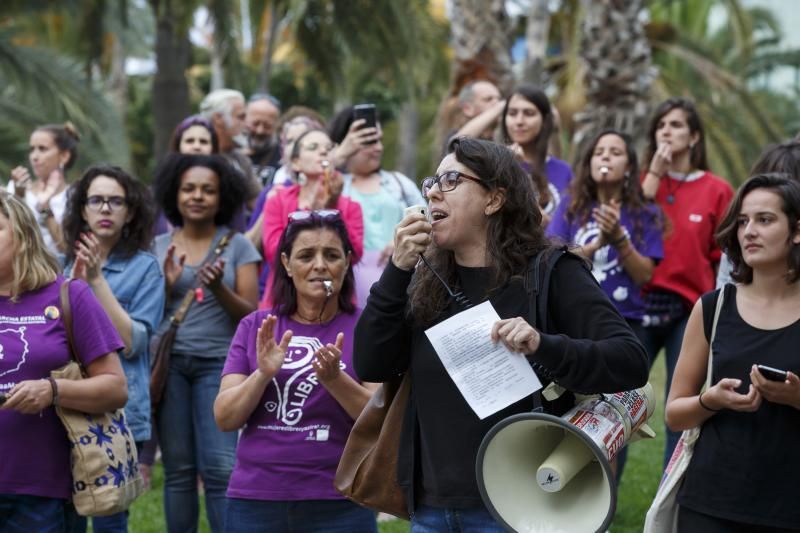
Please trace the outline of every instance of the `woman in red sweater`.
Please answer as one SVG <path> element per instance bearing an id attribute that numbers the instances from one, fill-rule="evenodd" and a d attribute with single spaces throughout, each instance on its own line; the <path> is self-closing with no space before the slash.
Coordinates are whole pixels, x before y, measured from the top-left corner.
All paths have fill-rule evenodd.
<path id="1" fill-rule="evenodd" d="M 666 215 L 668 227 L 664 240 L 664 258 L 657 266 L 650 282 L 645 288 L 644 344 L 652 364 L 661 349 L 665 350 L 667 369 L 667 391 L 669 389 L 690 311 L 695 301 L 703 294 L 713 289 L 721 252 L 714 239 L 714 234 L 734 194 L 732 187 L 725 181 L 708 170 L 702 123 L 693 103 L 687 99 L 674 97 L 662 102 L 655 111 L 648 130 L 648 145 L 643 162 L 649 165 L 641 183 L 644 195 L 658 204 Z M 665 465 L 671 456 L 680 434 L 668 430 L 665 454 Z"/>

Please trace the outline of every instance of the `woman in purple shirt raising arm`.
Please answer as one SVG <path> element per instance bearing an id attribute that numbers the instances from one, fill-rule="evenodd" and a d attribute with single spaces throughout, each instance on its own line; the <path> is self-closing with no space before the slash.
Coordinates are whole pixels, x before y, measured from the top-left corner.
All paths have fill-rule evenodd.
<path id="1" fill-rule="evenodd" d="M 213 410 L 221 431 L 232 431 L 243 427 L 236 454 L 236 463 L 228 485 L 225 527 L 227 533 L 262 531 L 266 523 L 272 532 L 376 532 L 375 513 L 345 499 L 333 489 L 334 475 L 354 419 L 359 415 L 373 392 L 373 386 L 360 383 L 354 373 L 352 358 L 353 329 L 360 313 L 354 304 L 353 248 L 339 211 L 333 210 L 292 212 L 278 246 L 272 289 L 273 309 L 254 312 L 240 322 L 225 364 L 221 386 Z"/>

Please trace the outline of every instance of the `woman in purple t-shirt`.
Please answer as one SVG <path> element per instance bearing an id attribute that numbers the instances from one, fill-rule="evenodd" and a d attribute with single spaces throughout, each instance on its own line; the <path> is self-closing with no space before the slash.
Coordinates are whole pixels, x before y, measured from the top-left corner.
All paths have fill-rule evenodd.
<path id="1" fill-rule="evenodd" d="M 65 430 L 55 412 L 54 404 L 90 413 L 100 413 L 123 407 L 127 400 L 126 380 L 116 352 L 124 346 L 112 323 L 84 281 L 74 281 L 68 286 L 72 312 L 76 355 L 86 369 L 87 378 L 79 381 L 50 378 L 50 372 L 67 364 L 71 358 L 60 309 L 60 287 L 64 280 L 58 273 L 58 260 L 47 250 L 33 214 L 21 201 L 4 191 L 0 191 L 0 436 L 0 532 L 68 531 L 66 504 L 71 496 L 70 447 Z"/>
<path id="2" fill-rule="evenodd" d="M 376 531 L 375 513 L 343 498 L 333 487 L 334 474 L 354 419 L 360 414 L 375 388 L 358 382 L 352 367 L 352 337 L 358 313 L 354 303 L 353 248 L 338 210 L 292 212 L 278 247 L 272 291 L 273 309 L 252 313 L 241 321 L 226 359 L 220 391 L 214 406 L 215 419 L 223 432 L 243 428 L 237 449 L 236 462 L 229 484 L 225 523 L 227 532 L 261 531 L 267 523 L 271 532 Z"/>
<path id="3" fill-rule="evenodd" d="M 544 92 L 534 86 L 522 85 L 514 89 L 503 110 L 500 124 L 503 142 L 510 145 L 517 155 L 524 169 L 532 178 L 542 212 L 545 217 L 543 223 L 547 225 L 561 198 L 562 193 L 567 189 L 573 176 L 572 171 L 567 163 L 553 156 L 548 154 L 549 141 L 555 130 L 555 112 Z"/>

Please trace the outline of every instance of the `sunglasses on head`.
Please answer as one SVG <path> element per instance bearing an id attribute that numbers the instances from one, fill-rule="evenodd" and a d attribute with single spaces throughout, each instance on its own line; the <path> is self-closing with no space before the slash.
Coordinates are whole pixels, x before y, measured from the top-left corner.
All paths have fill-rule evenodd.
<path id="1" fill-rule="evenodd" d="M 339 210 L 333 209 L 319 209 L 321 210 L 305 211 L 296 211 L 289 214 L 288 219 L 289 223 L 300 222 L 309 220 L 332 221 L 341 220 L 341 218 Z"/>

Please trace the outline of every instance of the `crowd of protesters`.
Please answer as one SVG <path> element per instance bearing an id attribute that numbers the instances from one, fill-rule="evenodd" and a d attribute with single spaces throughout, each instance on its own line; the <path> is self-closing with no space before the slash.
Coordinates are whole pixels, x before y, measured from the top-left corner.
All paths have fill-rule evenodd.
<path id="1" fill-rule="evenodd" d="M 458 95 L 458 119 L 445 128 L 444 157 L 434 177 L 410 176 L 384 168 L 381 124 L 368 124 L 349 106 L 327 121 L 312 108 L 284 108 L 274 96 L 220 89 L 205 96 L 197 113 L 179 123 L 152 179 L 138 180 L 123 169 L 97 161 L 72 180 L 80 137 L 73 124 L 39 126 L 31 135 L 29 163 L 14 167 L 0 196 L 0 465 L 0 531 L 84 531 L 87 525 L 70 507 L 69 448 L 54 405 L 92 412 L 124 407 L 146 478 L 158 449 L 164 467 L 164 512 L 169 532 L 197 531 L 201 494 L 211 529 L 215 531 L 373 531 L 377 514 L 345 499 L 333 489 L 333 477 L 350 430 L 379 383 L 404 372 L 412 376 L 411 413 L 404 425 L 397 475 L 407 490 L 413 531 L 446 531 L 453 515 L 462 517 L 455 530 L 503 531 L 482 505 L 473 466 L 479 442 L 497 420 L 529 408 L 525 400 L 485 420 L 478 420 L 445 372 L 423 331 L 460 311 L 431 269 L 417 267 L 420 253 L 473 304 L 490 299 L 501 313 L 491 337 L 548 370 L 546 377 L 578 392 L 609 392 L 641 386 L 662 350 L 667 365 L 665 466 L 683 429 L 707 423 L 681 494 L 681 531 L 800 531 L 800 512 L 787 498 L 800 467 L 792 452 L 800 419 L 800 362 L 791 355 L 800 341 L 800 144 L 793 141 L 767 148 L 739 193 L 709 169 L 702 119 L 690 99 L 670 98 L 656 107 L 647 130 L 634 133 L 647 149 L 638 157 L 630 133 L 607 128 L 588 138 L 572 166 L 556 156 L 558 112 L 541 89 L 522 84 L 505 95 L 488 79 L 469 82 Z M 574 252 L 554 273 L 549 311 L 554 331 L 540 332 L 523 320 L 528 304 L 518 278 L 532 255 L 561 245 Z M 79 359 L 87 378 L 71 384 L 48 377 L 70 359 L 63 328 L 57 325 L 58 286 L 69 277 Z M 175 334 L 158 404 L 150 398 L 152 348 L 187 301 L 189 306 Z M 726 297 L 716 338 L 712 386 L 703 392 L 717 277 Z M 92 519 L 93 531 L 127 531 L 127 512 Z M 784 381 L 769 381 L 753 364 L 758 362 L 788 371 Z M 409 207 L 428 203 L 428 214 L 406 214 Z M 626 460 L 623 452 L 615 465 L 618 480 Z M 767 472 L 769 480 L 745 487 Z"/>

